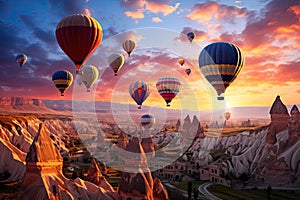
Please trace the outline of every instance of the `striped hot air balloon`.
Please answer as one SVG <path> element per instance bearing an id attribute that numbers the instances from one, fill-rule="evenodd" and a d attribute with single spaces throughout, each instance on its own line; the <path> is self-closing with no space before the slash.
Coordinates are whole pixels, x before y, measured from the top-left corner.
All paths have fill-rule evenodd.
<path id="1" fill-rule="evenodd" d="M 124 63 L 125 59 L 123 55 L 121 54 L 113 54 L 108 57 L 108 62 L 113 71 L 114 71 L 115 75 L 116 76 L 117 76 L 117 72 L 121 69 Z"/>
<path id="2" fill-rule="evenodd" d="M 169 107 L 171 102 L 179 92 L 180 87 L 181 85 L 180 81 L 176 78 L 172 77 L 163 77 L 165 78 L 160 78 L 156 84 L 157 89 L 159 93 L 163 98 Z"/>
<path id="3" fill-rule="evenodd" d="M 123 48 L 127 53 L 130 58 L 130 55 L 134 49 L 135 47 L 135 42 L 131 40 L 126 40 L 123 44 L 122 46 Z"/>
<path id="4" fill-rule="evenodd" d="M 91 17 L 83 14 L 76 14 L 65 17 L 58 24 L 56 28 L 56 37 L 57 41 L 61 48 L 66 54 L 75 64 L 78 71 L 85 62 L 94 52 L 100 44 L 102 40 L 102 28 L 98 21 Z"/>
<path id="5" fill-rule="evenodd" d="M 18 62 L 21 68 L 24 64 L 25 64 L 27 60 L 27 56 L 24 54 L 18 54 L 16 57 L 17 64 Z"/>
<path id="6" fill-rule="evenodd" d="M 141 109 L 142 103 L 147 99 L 150 94 L 150 87 L 146 82 L 142 81 L 138 81 L 134 83 L 132 83 L 130 84 L 129 89 L 129 93 L 134 101 L 137 103 L 138 107 L 138 109 Z"/>
<path id="7" fill-rule="evenodd" d="M 52 76 L 52 80 L 56 88 L 60 91 L 62 97 L 63 95 L 64 97 L 64 93 L 69 87 L 72 84 L 73 80 L 73 76 L 69 71 L 65 70 L 58 70 L 60 71 L 56 71 Z"/>
<path id="8" fill-rule="evenodd" d="M 199 60 L 198 60 L 201 71 L 207 80 L 215 89 L 218 95 L 218 100 L 224 100 L 224 97 L 220 96 L 223 93 L 225 93 L 225 91 L 235 79 L 238 75 L 244 65 L 245 59 L 240 49 L 235 45 L 231 43 L 225 42 L 218 42 L 207 45 L 201 52 L 199 56 Z"/>
<path id="9" fill-rule="evenodd" d="M 155 121 L 155 119 L 152 115 L 148 114 L 145 114 L 141 116 L 140 121 L 142 126 L 147 128 L 151 128 L 152 124 L 153 125 Z"/>

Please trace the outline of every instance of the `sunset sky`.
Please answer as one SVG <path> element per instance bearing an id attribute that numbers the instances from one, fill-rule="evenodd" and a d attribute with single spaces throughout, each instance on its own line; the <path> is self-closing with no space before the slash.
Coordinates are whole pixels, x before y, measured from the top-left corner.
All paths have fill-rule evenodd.
<path id="1" fill-rule="evenodd" d="M 61 19 L 68 15 L 80 13 L 89 15 L 96 19 L 102 26 L 104 36 L 101 45 L 86 64 L 97 66 L 101 75 L 89 95 L 95 95 L 96 100 L 135 104 L 129 97 L 128 86 L 132 81 L 141 80 L 147 81 L 151 86 L 151 94 L 144 104 L 149 106 L 166 105 L 157 92 L 155 84 L 158 79 L 164 76 L 173 76 L 178 78 L 182 83 L 181 91 L 171 104 L 176 109 L 184 108 L 189 109 L 209 109 L 211 104 L 216 98 L 216 93 L 201 74 L 198 65 L 198 57 L 202 48 L 213 42 L 220 41 L 231 42 L 239 46 L 245 57 L 245 65 L 238 77 L 226 91 L 225 97 L 227 106 L 270 106 L 278 94 L 285 104 L 300 104 L 300 1 L 294 0 L 227 0 L 215 1 L 135 0 L 113 1 L 99 0 L 34 0 L 30 1 L 16 0 L 0 0 L 0 39 L 1 43 L 0 56 L 1 63 L 0 82 L 0 96 L 18 96 L 47 99 L 71 99 L 80 96 L 84 100 L 87 94 L 84 88 L 76 83 L 75 67 L 72 62 L 59 47 L 55 37 L 56 26 Z M 116 52 L 126 55 L 121 46 L 124 39 L 132 39 L 136 41 L 137 47 L 131 57 L 127 57 L 118 77 L 115 77 L 108 65 L 106 59 L 110 54 Z M 75 78 L 74 83 L 62 98 L 51 81 L 52 74 L 59 69 L 69 70 Z M 29 57 L 27 62 L 21 69 L 17 64 L 15 58 L 18 53 L 24 53 Z M 196 39 L 191 43 L 184 37 L 188 31 L 195 31 Z M 181 57 L 186 59 L 185 65 L 181 68 L 177 61 Z M 186 67 L 190 67 L 193 71 L 188 77 L 184 72 Z"/>

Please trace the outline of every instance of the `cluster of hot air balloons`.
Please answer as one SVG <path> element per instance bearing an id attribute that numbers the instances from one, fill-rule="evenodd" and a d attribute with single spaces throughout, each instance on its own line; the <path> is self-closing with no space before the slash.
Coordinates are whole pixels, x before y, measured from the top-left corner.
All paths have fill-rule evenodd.
<path id="1" fill-rule="evenodd" d="M 165 77 L 161 78 L 157 81 L 156 86 L 158 92 L 162 97 L 165 101 L 167 106 L 169 107 L 171 102 L 176 96 L 179 92 L 181 84 L 179 80 L 177 78 L 173 77 Z M 133 100 L 137 103 L 138 107 L 138 109 L 141 109 L 142 103 L 147 99 L 150 94 L 150 88 L 149 84 L 143 81 L 137 81 L 135 82 L 130 84 L 129 89 L 129 93 Z"/>
<path id="2" fill-rule="evenodd" d="M 101 25 L 93 18 L 87 15 L 81 14 L 75 14 L 63 18 L 57 25 L 55 33 L 58 44 L 64 52 L 73 62 L 76 67 L 76 74 L 79 76 L 77 81 L 79 85 L 84 84 L 88 92 L 98 78 L 99 74 L 97 67 L 90 65 L 84 65 L 101 43 L 103 34 Z M 218 95 L 218 100 L 222 100 L 225 98 L 222 95 L 225 91 L 236 78 L 244 65 L 245 59 L 239 47 L 234 44 L 226 42 L 217 42 L 207 45 L 200 53 L 198 61 L 200 70 L 209 83 L 214 87 Z M 156 84 L 157 91 L 165 101 L 168 107 L 178 93 L 181 85 L 180 81 L 174 77 L 163 77 L 158 80 Z M 149 84 L 143 81 L 139 81 L 132 83 L 129 87 L 129 94 L 137 104 L 140 109 L 143 102 L 147 99 L 150 94 L 150 88 Z M 72 73 L 66 70 L 59 70 L 54 73 L 52 77 L 52 81 L 62 95 L 69 88 L 73 81 Z M 125 56 L 119 53 L 114 53 L 108 57 L 108 62 L 116 77 L 118 72 L 122 67 L 125 61 Z M 128 39 L 122 43 L 123 50 L 127 53 L 129 58 L 136 46 L 135 41 Z M 21 68 L 27 62 L 27 56 L 24 54 L 19 54 L 15 57 Z M 195 32 L 190 32 L 185 35 L 191 43 L 196 37 Z M 182 58 L 178 58 L 178 62 L 180 66 L 184 65 L 186 61 Z M 192 70 L 186 67 L 185 72 L 189 76 Z"/>
<path id="3" fill-rule="evenodd" d="M 59 45 L 66 55 L 72 60 L 76 67 L 76 72 L 79 76 L 78 83 L 81 85 L 83 82 L 89 92 L 90 87 L 95 83 L 97 79 L 99 74 L 98 69 L 94 66 L 88 65 L 84 67 L 84 64 L 91 56 L 95 51 L 100 44 L 102 40 L 102 28 L 97 20 L 87 15 L 81 14 L 75 14 L 66 17 L 61 20 L 57 25 L 55 35 L 56 33 L 56 38 Z M 74 79 L 70 71 L 64 70 L 59 70 L 52 75 L 52 80 L 54 84 L 61 93 L 62 96 L 72 83 Z"/>
<path id="4" fill-rule="evenodd" d="M 117 76 L 117 72 L 121 69 L 125 61 L 125 58 L 123 54 L 117 53 L 113 53 L 115 54 L 111 54 L 108 58 L 108 62 L 115 75 L 116 76 Z M 134 49 L 136 45 L 134 41 L 132 40 L 126 40 L 122 45 L 124 51 L 128 54 L 129 58 Z"/>

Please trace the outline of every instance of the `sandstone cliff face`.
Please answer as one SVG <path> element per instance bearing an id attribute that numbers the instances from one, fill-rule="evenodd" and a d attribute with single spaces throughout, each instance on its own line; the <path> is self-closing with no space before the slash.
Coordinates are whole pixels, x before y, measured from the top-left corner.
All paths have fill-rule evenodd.
<path id="1" fill-rule="evenodd" d="M 109 196 L 106 189 L 78 178 L 75 181 L 65 178 L 62 173 L 62 158 L 57 148 L 52 143 L 48 130 L 41 123 L 38 133 L 35 138 L 26 157 L 26 173 L 20 191 L 18 195 L 18 199 L 32 199 L 30 200 L 39 199 L 114 199 Z"/>

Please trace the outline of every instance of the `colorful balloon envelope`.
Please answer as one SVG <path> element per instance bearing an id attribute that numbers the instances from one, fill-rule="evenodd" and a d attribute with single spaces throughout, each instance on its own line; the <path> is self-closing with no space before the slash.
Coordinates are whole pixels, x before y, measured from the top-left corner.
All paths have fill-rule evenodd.
<path id="1" fill-rule="evenodd" d="M 91 17 L 83 14 L 76 14 L 65 17 L 58 24 L 56 28 L 56 37 L 57 41 L 61 48 L 66 54 L 75 64 L 78 71 L 85 62 L 94 52 L 100 44 L 102 40 L 102 28 L 98 21 Z"/>
<path id="2" fill-rule="evenodd" d="M 163 77 L 165 78 L 160 78 L 156 84 L 157 89 L 159 93 L 163 98 L 165 101 L 167 106 L 169 107 L 171 102 L 179 92 L 181 84 L 179 80 L 177 78 L 171 77 Z"/>
<path id="3" fill-rule="evenodd" d="M 123 55 L 121 54 L 113 54 L 108 57 L 108 62 L 113 71 L 114 71 L 115 75 L 116 76 L 117 76 L 117 72 L 121 69 L 124 63 L 125 59 Z"/>
<path id="4" fill-rule="evenodd" d="M 225 91 L 235 79 L 238 75 L 244 65 L 245 60 L 243 55 L 240 49 L 235 45 L 231 43 L 225 42 L 218 42 L 207 45 L 200 53 L 198 62 L 202 73 L 207 80 L 215 89 L 218 95 L 218 100 L 224 100 L 224 98 L 221 94 L 225 93 Z"/>
<path id="5" fill-rule="evenodd" d="M 189 75 L 190 75 L 191 71 L 191 70 L 192 69 L 189 68 L 185 69 L 186 74 Z"/>
<path id="6" fill-rule="evenodd" d="M 185 60 L 181 58 L 179 60 L 178 58 L 178 63 L 182 66 L 185 62 Z"/>
<path id="7" fill-rule="evenodd" d="M 138 107 L 138 109 L 141 109 L 142 103 L 147 99 L 150 94 L 150 87 L 146 82 L 142 81 L 138 81 L 134 83 L 132 83 L 130 84 L 129 89 L 129 93 L 134 101 L 137 103 Z"/>
<path id="8" fill-rule="evenodd" d="M 16 57 L 17 64 L 18 62 L 21 68 L 24 64 L 25 64 L 27 60 L 27 56 L 24 54 L 18 54 Z"/>
<path id="9" fill-rule="evenodd" d="M 155 121 L 155 119 L 152 115 L 148 114 L 145 114 L 141 116 L 140 121 L 142 126 L 146 128 L 151 128 Z"/>
<path id="10" fill-rule="evenodd" d="M 189 32 L 188 34 L 187 32 L 187 37 L 190 42 L 192 42 L 193 41 L 195 37 L 195 33 L 191 32 Z"/>
<path id="11" fill-rule="evenodd" d="M 130 58 L 130 55 L 134 49 L 135 47 L 136 46 L 134 41 L 130 40 L 126 40 L 123 44 L 122 46 L 123 48 L 127 53 Z"/>
<path id="12" fill-rule="evenodd" d="M 52 80 L 56 88 L 60 91 L 62 97 L 63 95 L 64 97 L 64 93 L 69 87 L 72 84 L 73 80 L 73 76 L 69 71 L 65 70 L 58 70 L 60 71 L 56 71 L 52 76 Z"/>
<path id="13" fill-rule="evenodd" d="M 80 81 L 79 84 L 83 83 L 86 87 L 87 88 L 87 92 L 90 92 L 90 88 L 97 80 L 99 75 L 99 71 L 98 71 L 97 67 L 90 65 L 84 65 L 80 70 L 79 77 Z"/>

